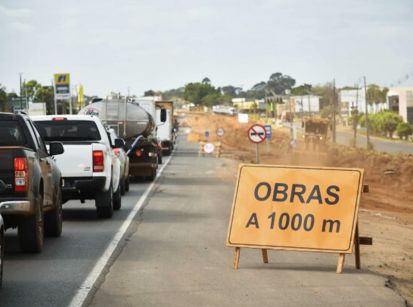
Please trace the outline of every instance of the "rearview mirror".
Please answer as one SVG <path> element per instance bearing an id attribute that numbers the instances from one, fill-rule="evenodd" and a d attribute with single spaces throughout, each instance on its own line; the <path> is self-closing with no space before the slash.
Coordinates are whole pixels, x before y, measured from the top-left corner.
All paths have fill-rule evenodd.
<path id="1" fill-rule="evenodd" d="M 160 121 L 164 123 L 165 121 L 166 123 L 167 117 L 167 110 L 165 109 L 161 109 L 160 116 Z"/>
<path id="2" fill-rule="evenodd" d="M 116 140 L 115 138 L 114 144 L 114 148 L 123 148 L 125 145 L 125 141 L 123 139 L 119 138 L 117 138 Z"/>
<path id="3" fill-rule="evenodd" d="M 49 154 L 50 156 L 59 155 L 63 153 L 64 153 L 64 148 L 62 143 L 60 142 L 53 142 L 49 143 Z"/>

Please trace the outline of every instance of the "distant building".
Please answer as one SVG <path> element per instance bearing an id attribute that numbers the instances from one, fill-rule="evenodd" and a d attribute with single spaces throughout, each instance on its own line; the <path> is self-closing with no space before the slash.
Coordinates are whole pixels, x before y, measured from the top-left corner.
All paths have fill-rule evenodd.
<path id="1" fill-rule="evenodd" d="M 352 110 L 358 110 L 359 113 L 365 113 L 366 104 L 365 93 L 365 88 L 352 88 L 348 89 L 341 89 L 339 92 L 339 99 L 341 111 L 341 117 L 350 117 Z M 377 113 L 383 110 L 389 110 L 388 102 L 378 103 L 378 104 L 374 103 L 368 105 L 368 113 Z"/>
<path id="2" fill-rule="evenodd" d="M 413 125 L 413 87 L 405 87 L 403 88 L 390 88 L 387 94 L 387 98 L 390 110 L 399 113 L 403 118 L 403 120 Z"/>
<path id="3" fill-rule="evenodd" d="M 234 105 L 237 103 L 241 103 L 246 101 L 246 99 L 244 98 L 232 98 L 232 100 L 231 100 Z"/>

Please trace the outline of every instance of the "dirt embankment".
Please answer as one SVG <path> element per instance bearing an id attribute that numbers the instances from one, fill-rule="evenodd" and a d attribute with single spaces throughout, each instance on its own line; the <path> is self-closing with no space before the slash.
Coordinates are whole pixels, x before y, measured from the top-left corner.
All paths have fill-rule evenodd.
<path id="1" fill-rule="evenodd" d="M 397 289 L 413 306 L 413 239 L 413 175 L 413 155 L 394 155 L 383 153 L 369 152 L 363 149 L 356 149 L 345 146 L 330 147 L 325 153 L 308 152 L 303 150 L 289 150 L 289 138 L 288 131 L 281 129 L 273 129 L 272 140 L 260 145 L 260 162 L 267 164 L 278 164 L 324 166 L 349 167 L 363 168 L 365 172 L 365 179 L 364 183 L 369 185 L 370 192 L 363 195 L 360 212 L 360 227 L 361 235 L 373 236 L 374 245 L 362 247 L 362 263 L 370 269 L 389 276 Z M 222 156 L 246 163 L 255 162 L 255 145 L 250 142 L 247 137 L 247 130 L 251 124 L 240 124 L 232 117 L 209 114 L 187 114 L 181 125 L 191 127 L 191 133 L 201 140 L 205 140 L 205 131 L 209 132 L 208 141 L 218 141 L 222 143 Z M 221 138 L 216 135 L 216 128 L 222 128 L 226 131 Z M 230 180 L 234 179 L 236 168 L 233 164 Z M 304 147 L 299 144 L 298 148 Z"/>

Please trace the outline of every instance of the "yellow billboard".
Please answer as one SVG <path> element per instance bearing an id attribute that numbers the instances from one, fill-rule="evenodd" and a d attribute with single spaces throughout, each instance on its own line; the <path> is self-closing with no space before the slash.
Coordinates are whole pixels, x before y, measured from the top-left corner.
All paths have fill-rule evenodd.
<path id="1" fill-rule="evenodd" d="M 346 253 L 352 253 L 360 199 L 363 185 L 363 169 L 282 166 L 272 165 L 240 164 L 228 231 L 227 240 L 227 246 L 267 249 L 278 249 Z"/>

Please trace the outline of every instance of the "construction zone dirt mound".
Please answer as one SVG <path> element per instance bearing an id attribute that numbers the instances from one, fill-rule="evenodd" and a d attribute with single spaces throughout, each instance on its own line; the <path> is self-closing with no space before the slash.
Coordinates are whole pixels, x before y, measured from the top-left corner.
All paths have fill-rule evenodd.
<path id="1" fill-rule="evenodd" d="M 359 216 L 361 235 L 373 236 L 373 246 L 362 248 L 362 262 L 365 267 L 390 277 L 387 286 L 396 288 L 407 300 L 409 304 L 413 306 L 413 239 L 413 173 L 413 155 L 396 155 L 375 152 L 343 146 L 329 146 L 327 150 L 321 152 L 317 151 L 305 150 L 301 135 L 295 148 L 290 147 L 289 129 L 283 128 L 273 128 L 271 142 L 265 142 L 260 145 L 260 162 L 264 164 L 275 164 L 363 168 L 365 172 L 364 183 L 369 185 L 369 193 L 363 194 Z M 197 114 L 186 114 L 182 124 L 187 127 L 191 127 L 189 138 L 193 141 L 207 140 L 213 142 L 218 141 L 222 143 L 222 157 L 226 158 L 223 163 L 222 178 L 235 181 L 238 162 L 254 163 L 256 145 L 248 141 L 247 130 L 253 123 L 241 124 L 233 117 L 203 113 Z M 226 131 L 221 138 L 216 135 L 216 128 L 222 128 Z"/>

